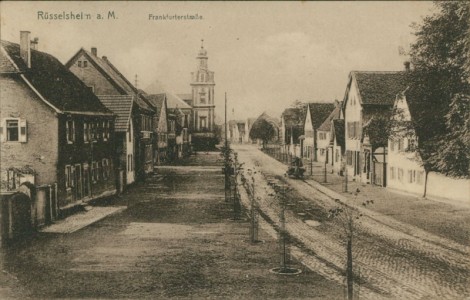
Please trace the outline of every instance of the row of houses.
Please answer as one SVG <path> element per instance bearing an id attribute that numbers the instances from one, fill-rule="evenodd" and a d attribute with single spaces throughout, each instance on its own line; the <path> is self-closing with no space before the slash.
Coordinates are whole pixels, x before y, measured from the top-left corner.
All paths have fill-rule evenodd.
<path id="1" fill-rule="evenodd" d="M 399 119 L 405 122 L 411 122 L 415 116 L 409 108 L 410 96 L 407 91 L 410 84 L 406 75 L 410 73 L 409 63 L 405 63 L 405 70 L 389 72 L 363 71 L 351 71 L 342 101 L 298 103 L 293 107 L 285 109 L 281 116 L 280 135 L 281 152 L 323 163 L 333 172 L 345 176 L 350 180 L 422 195 L 425 188 L 425 175 L 417 150 L 418 144 L 415 132 L 400 132 L 401 128 L 395 128 L 395 134 L 387 137 L 380 134 L 377 120 L 390 120 Z M 428 177 L 428 195 L 466 201 L 469 197 L 468 180 L 453 179 L 440 174 L 431 172 Z M 368 134 L 375 130 L 378 134 Z"/>
<path id="2" fill-rule="evenodd" d="M 2 196 L 12 194 L 27 183 L 34 188 L 32 215 L 32 220 L 39 225 L 52 221 L 68 208 L 98 198 L 116 194 L 135 182 L 146 178 L 149 174 L 154 172 L 154 165 L 162 164 L 189 155 L 193 149 L 204 149 L 215 146 L 214 121 L 214 75 L 207 67 L 207 52 L 202 46 L 198 53 L 198 69 L 193 73 L 191 85 L 192 94 L 183 94 L 184 99 L 168 92 L 148 93 L 132 84 L 105 55 L 99 58 L 97 48 L 79 49 L 65 65 L 51 55 L 38 50 L 38 39 L 31 40 L 29 31 L 20 31 L 20 44 L 1 40 L 0 67 L 1 99 L 0 128 L 1 188 Z"/>

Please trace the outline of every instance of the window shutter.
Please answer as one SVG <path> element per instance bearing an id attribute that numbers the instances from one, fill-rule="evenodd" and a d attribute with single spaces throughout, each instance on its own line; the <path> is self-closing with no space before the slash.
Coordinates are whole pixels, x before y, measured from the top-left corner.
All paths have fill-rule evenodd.
<path id="1" fill-rule="evenodd" d="M 27 124 L 26 120 L 20 120 L 19 123 L 19 131 L 20 129 L 19 141 L 25 143 L 27 142 Z"/>
<path id="2" fill-rule="evenodd" d="M 4 134 L 5 123 L 3 120 L 0 125 L 0 141 L 3 142 L 5 141 L 5 135 L 7 134 Z"/>
<path id="3" fill-rule="evenodd" d="M 71 139 L 74 143 L 76 139 L 75 130 L 75 121 L 72 121 L 72 137 Z"/>

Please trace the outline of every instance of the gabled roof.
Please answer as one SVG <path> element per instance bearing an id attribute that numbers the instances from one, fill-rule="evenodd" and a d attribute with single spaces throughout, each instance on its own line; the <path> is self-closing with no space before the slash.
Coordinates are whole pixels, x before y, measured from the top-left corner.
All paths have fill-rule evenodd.
<path id="1" fill-rule="evenodd" d="M 340 118 L 341 107 L 341 103 L 337 103 L 334 109 L 330 114 L 320 126 L 318 129 L 318 131 L 330 131 L 331 129 L 332 120 Z"/>
<path id="2" fill-rule="evenodd" d="M 345 126 L 344 119 L 334 119 L 333 122 L 333 132 L 332 139 L 333 137 L 336 141 L 336 143 L 342 147 L 342 151 L 346 150 L 345 149 L 345 135 L 344 137 L 345 131 Z"/>
<path id="3" fill-rule="evenodd" d="M 361 105 L 386 105 L 393 106 L 397 94 L 406 88 L 406 71 L 392 71 L 388 72 L 380 71 L 352 71 L 350 74 L 350 78 L 344 100 L 347 100 L 347 95 L 352 81 L 355 81 L 357 86 Z"/>
<path id="4" fill-rule="evenodd" d="M 53 56 L 46 53 L 31 49 L 31 68 L 28 67 L 20 56 L 20 45 L 6 41 L 1 41 L 2 52 L 2 64 L 1 73 L 7 73 L 12 71 L 12 66 L 16 65 L 15 70 L 17 73 L 21 73 L 37 92 L 51 105 L 57 110 L 70 113 L 89 113 L 105 115 L 112 115 L 112 112 L 105 107 L 88 87 Z"/>
<path id="5" fill-rule="evenodd" d="M 127 95 L 99 95 L 98 97 L 105 106 L 116 114 L 115 127 L 116 132 L 126 132 L 128 128 L 129 120 L 131 116 L 132 110 L 132 106 L 134 102 L 133 100 L 133 96 Z"/>
<path id="6" fill-rule="evenodd" d="M 179 97 L 171 93 L 167 92 L 165 92 L 165 93 L 167 97 L 167 104 L 168 108 L 172 108 L 187 109 L 191 109 L 193 108 L 189 105 Z"/>
<path id="7" fill-rule="evenodd" d="M 314 103 L 308 103 L 311 119 L 313 129 L 318 129 L 322 124 L 325 121 L 335 108 L 335 107 L 334 103 L 320 103 L 316 102 Z M 339 110 L 338 113 L 339 115 Z"/>
<path id="8" fill-rule="evenodd" d="M 3 47 L 1 47 L 0 58 L 0 73 L 4 74 L 7 73 L 18 73 L 19 71 L 15 65 L 14 65 L 13 61 L 9 59 L 8 55 Z"/>
<path id="9" fill-rule="evenodd" d="M 152 95 L 147 95 L 146 97 L 155 108 L 157 108 L 157 112 L 160 112 L 162 108 L 164 100 L 166 96 L 165 94 L 154 94 Z"/>
<path id="10" fill-rule="evenodd" d="M 80 56 L 84 55 L 104 76 L 107 80 L 111 82 L 121 93 L 129 95 L 141 95 L 138 97 L 134 97 L 134 100 L 140 109 L 148 110 L 149 111 L 153 111 L 153 108 L 146 101 L 145 96 L 142 95 L 137 88 L 135 88 L 115 66 L 104 56 L 101 58 L 82 48 L 66 63 L 66 68 L 70 68 Z"/>

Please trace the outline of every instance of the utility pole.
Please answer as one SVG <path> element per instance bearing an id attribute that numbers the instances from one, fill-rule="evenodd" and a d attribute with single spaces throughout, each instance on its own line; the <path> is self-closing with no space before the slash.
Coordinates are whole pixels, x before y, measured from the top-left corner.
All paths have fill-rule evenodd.
<path id="1" fill-rule="evenodd" d="M 231 173 L 229 162 L 229 155 L 230 157 L 228 142 L 228 137 L 227 110 L 227 94 L 225 91 L 225 134 L 224 132 L 225 137 L 224 158 L 224 169 L 225 197 L 225 201 L 228 202 L 230 198 L 231 193 L 230 180 L 230 171 Z"/>
<path id="2" fill-rule="evenodd" d="M 228 140 L 227 129 L 228 131 L 227 124 L 227 94 L 225 91 L 225 147 L 228 148 Z"/>

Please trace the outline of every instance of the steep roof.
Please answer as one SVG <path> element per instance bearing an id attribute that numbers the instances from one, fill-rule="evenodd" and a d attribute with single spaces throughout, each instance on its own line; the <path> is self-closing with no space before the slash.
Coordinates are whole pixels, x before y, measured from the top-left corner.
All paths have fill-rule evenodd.
<path id="1" fill-rule="evenodd" d="M 335 104 L 333 103 L 320 103 L 317 102 L 313 103 L 308 103 L 309 106 L 312 125 L 314 129 L 318 129 L 322 124 L 334 110 L 335 108 Z M 339 115 L 339 110 L 338 113 Z"/>
<path id="2" fill-rule="evenodd" d="M 187 109 L 191 109 L 193 108 L 189 105 L 179 97 L 171 93 L 167 92 L 165 92 L 165 93 L 167 97 L 167 102 L 168 108 L 172 108 Z"/>
<path id="3" fill-rule="evenodd" d="M 146 101 L 145 96 L 142 95 L 137 88 L 135 88 L 115 66 L 104 56 L 101 58 L 82 48 L 65 64 L 68 68 L 82 55 L 86 56 L 88 60 L 92 62 L 95 66 L 119 91 L 128 95 L 136 94 L 141 96 L 137 97 L 134 97 L 134 100 L 140 109 L 148 110 L 149 111 L 153 111 L 153 109 Z"/>
<path id="4" fill-rule="evenodd" d="M 105 107 L 88 87 L 53 56 L 49 54 L 35 50 L 31 50 L 31 68 L 28 67 L 20 56 L 20 45 L 6 41 L 1 41 L 2 53 L 2 63 L 1 73 L 7 73 L 12 71 L 12 61 L 16 67 L 16 72 L 23 74 L 25 77 L 38 92 L 43 97 L 53 106 L 60 111 L 72 113 L 88 113 L 112 115 L 112 112 Z"/>
<path id="5" fill-rule="evenodd" d="M 105 106 L 116 114 L 115 127 L 116 132 L 126 132 L 128 128 L 129 120 L 131 116 L 133 102 L 133 96 L 127 95 L 100 95 L 98 97 Z"/>
<path id="6" fill-rule="evenodd" d="M 161 112 L 160 111 L 163 105 L 163 102 L 165 98 L 165 94 L 155 94 L 151 95 L 148 95 L 146 96 L 153 106 L 157 108 L 157 112 Z"/>
<path id="7" fill-rule="evenodd" d="M 404 71 L 383 72 L 369 71 L 351 71 L 351 79 L 355 79 L 360 97 L 362 105 L 393 105 L 397 94 L 406 88 L 406 72 Z"/>
<path id="8" fill-rule="evenodd" d="M 8 55 L 3 47 L 1 47 L 0 58 L 0 73 L 15 73 L 19 72 L 19 71 L 13 63 L 13 61 L 8 58 Z"/>
<path id="9" fill-rule="evenodd" d="M 331 129 L 332 120 L 337 119 L 340 117 L 341 107 L 341 103 L 338 103 L 330 114 L 320 126 L 318 129 L 320 131 L 330 131 Z"/>
<path id="10" fill-rule="evenodd" d="M 333 136 L 335 139 L 337 144 L 341 146 L 343 152 L 345 149 L 345 135 L 344 137 L 345 131 L 345 126 L 344 119 L 334 119 L 333 122 L 333 127 L 334 133 L 333 131 Z"/>

